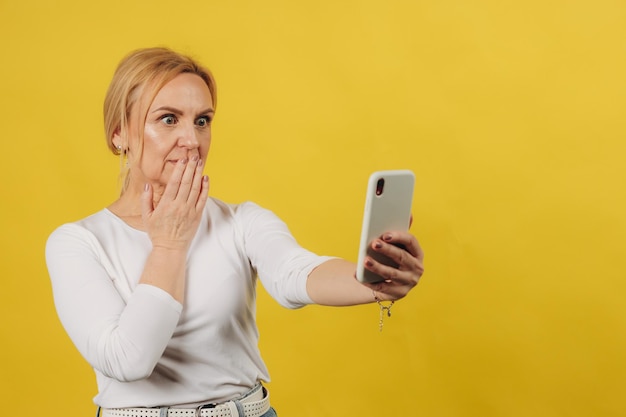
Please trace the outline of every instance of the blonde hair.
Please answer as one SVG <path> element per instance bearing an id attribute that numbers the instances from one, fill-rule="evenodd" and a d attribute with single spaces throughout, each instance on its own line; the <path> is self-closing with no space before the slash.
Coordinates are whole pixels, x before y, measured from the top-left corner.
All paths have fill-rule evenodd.
<path id="1" fill-rule="evenodd" d="M 122 149 L 118 149 L 113 142 L 114 134 L 119 134 L 123 141 L 127 141 L 129 130 L 129 122 L 134 110 L 140 110 L 138 104 L 142 102 L 151 103 L 158 92 L 162 87 L 177 76 L 183 73 L 192 73 L 202 78 L 207 85 L 211 94 L 213 107 L 216 107 L 216 84 L 210 71 L 191 58 L 166 48 L 157 47 L 136 50 L 127 55 L 119 64 L 114 74 L 106 94 L 104 102 L 104 125 L 107 144 L 112 153 L 124 159 L 127 151 L 127 143 L 122 144 Z M 145 125 L 147 107 L 144 114 L 137 114 L 137 126 Z M 124 191 L 128 182 L 128 172 L 121 172 L 123 184 L 122 191 Z M 139 141 L 143 144 L 143 129 L 139 129 Z"/>

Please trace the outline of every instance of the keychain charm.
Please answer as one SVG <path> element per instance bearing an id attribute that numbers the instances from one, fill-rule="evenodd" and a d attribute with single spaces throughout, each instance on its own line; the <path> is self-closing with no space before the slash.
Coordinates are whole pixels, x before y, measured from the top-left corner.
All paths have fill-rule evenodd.
<path id="1" fill-rule="evenodd" d="M 383 305 L 381 301 L 378 297 L 374 291 L 374 298 L 377 303 L 379 307 L 379 332 L 382 332 L 384 323 L 384 320 L 385 312 L 387 317 L 391 317 L 391 309 L 394 304 L 395 301 L 392 300 L 389 305 Z"/>

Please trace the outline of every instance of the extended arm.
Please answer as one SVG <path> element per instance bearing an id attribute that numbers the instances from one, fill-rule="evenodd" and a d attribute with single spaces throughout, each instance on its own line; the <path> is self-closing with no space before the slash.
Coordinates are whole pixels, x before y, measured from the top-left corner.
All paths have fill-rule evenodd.
<path id="1" fill-rule="evenodd" d="M 321 305 L 342 306 L 370 303 L 378 300 L 396 300 L 405 297 L 411 289 L 416 286 L 424 271 L 423 264 L 424 254 L 416 238 L 408 232 L 389 232 L 371 243 L 372 249 L 394 260 L 399 267 L 395 268 L 381 264 L 368 256 L 365 260 L 365 268 L 385 278 L 385 280 L 374 284 L 362 284 L 355 279 L 356 264 L 342 259 L 331 259 L 318 266 L 309 275 L 307 282 L 307 291 L 314 302 Z"/>

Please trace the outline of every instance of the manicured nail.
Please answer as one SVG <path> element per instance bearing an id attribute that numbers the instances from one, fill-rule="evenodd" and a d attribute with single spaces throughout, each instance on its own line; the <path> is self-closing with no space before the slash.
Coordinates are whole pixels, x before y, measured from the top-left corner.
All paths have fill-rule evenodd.
<path id="1" fill-rule="evenodd" d="M 180 160 L 181 165 L 182 164 L 186 164 L 188 161 L 188 159 L 186 158 L 184 158 Z"/>
<path id="2" fill-rule="evenodd" d="M 191 158 L 191 162 L 192 161 L 194 162 L 198 160 L 198 156 L 197 155 L 193 155 Z"/>
<path id="3" fill-rule="evenodd" d="M 198 167 L 202 167 L 203 164 L 203 160 L 200 159 L 197 164 Z"/>
<path id="4" fill-rule="evenodd" d="M 373 262 L 369 259 L 368 258 L 365 262 L 365 265 L 369 267 L 372 267 L 373 266 Z"/>
<path id="5" fill-rule="evenodd" d="M 388 241 L 390 241 L 392 239 L 392 235 L 390 234 L 386 234 L 383 236 L 383 240 Z"/>
<path id="6" fill-rule="evenodd" d="M 382 246 L 382 242 L 378 241 L 376 241 L 374 245 L 374 247 L 378 249 L 382 248 L 383 244 Z"/>

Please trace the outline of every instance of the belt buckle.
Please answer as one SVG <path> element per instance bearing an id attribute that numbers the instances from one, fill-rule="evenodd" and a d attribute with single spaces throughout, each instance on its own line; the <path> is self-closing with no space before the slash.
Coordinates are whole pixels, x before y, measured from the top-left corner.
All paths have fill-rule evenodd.
<path id="1" fill-rule="evenodd" d="M 200 417 L 201 415 L 201 410 L 205 409 L 209 409 L 216 408 L 218 404 L 216 403 L 211 403 L 207 404 L 201 405 L 196 408 L 196 414 L 195 412 L 196 417 Z"/>

